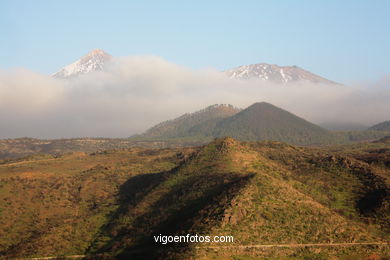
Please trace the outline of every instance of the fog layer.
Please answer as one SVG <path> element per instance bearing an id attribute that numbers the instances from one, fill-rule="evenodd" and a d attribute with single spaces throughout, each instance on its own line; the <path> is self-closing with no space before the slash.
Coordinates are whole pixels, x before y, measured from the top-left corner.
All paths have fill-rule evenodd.
<path id="1" fill-rule="evenodd" d="M 0 138 L 32 137 L 41 138 L 98 137 L 126 137 L 139 133 L 159 122 L 201 109 L 216 103 L 231 104 L 238 107 L 244 108 L 256 102 L 265 101 L 285 109 L 314 123 L 370 125 L 386 120 L 390 120 L 390 78 L 384 78 L 375 82 L 354 84 L 350 86 L 314 84 L 299 82 L 291 84 L 275 84 L 258 80 L 245 81 L 229 79 L 222 73 L 213 69 L 194 70 L 170 63 L 158 57 L 149 56 L 114 58 L 103 71 L 92 73 L 68 80 L 55 79 L 50 76 L 42 75 L 23 69 L 8 71 L 0 71 Z"/>

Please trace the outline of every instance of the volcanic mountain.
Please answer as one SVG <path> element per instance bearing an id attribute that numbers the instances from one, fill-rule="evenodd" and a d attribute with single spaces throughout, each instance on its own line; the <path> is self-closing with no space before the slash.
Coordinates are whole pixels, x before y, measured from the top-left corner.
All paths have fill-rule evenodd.
<path id="1" fill-rule="evenodd" d="M 80 75 L 90 73 L 88 72 L 103 70 L 105 63 L 113 57 L 101 49 L 97 49 L 90 52 L 78 60 L 73 63 L 66 66 L 57 72 L 52 75 L 53 77 L 58 78 L 66 79 L 67 78 L 71 78 Z"/>
<path id="2" fill-rule="evenodd" d="M 246 65 L 227 70 L 223 72 L 229 77 L 233 79 L 241 79 L 245 80 L 252 79 L 260 79 L 260 80 L 278 83 L 287 83 L 300 81 L 304 81 L 312 83 L 333 84 L 339 84 L 337 83 L 312 73 L 296 66 L 280 66 L 272 64 L 262 63 L 257 64 Z M 100 49 L 95 49 L 76 61 L 64 67 L 60 70 L 52 75 L 54 78 L 70 78 L 95 71 L 103 70 L 106 62 L 113 58 L 111 55 Z"/>
<path id="3" fill-rule="evenodd" d="M 218 137 L 230 136 L 241 140 L 250 141 L 267 140 L 282 141 L 295 144 L 317 144 L 330 142 L 333 137 L 332 133 L 297 116 L 287 111 L 265 102 L 261 102 L 252 105 L 234 116 L 227 118 L 219 122 L 213 132 L 213 136 Z"/>
<path id="4" fill-rule="evenodd" d="M 287 111 L 265 102 L 254 104 L 242 111 L 230 105 L 215 105 L 191 114 L 186 114 L 178 118 L 164 122 L 153 127 L 144 133 L 142 137 L 154 140 L 165 140 L 181 138 L 197 138 L 207 141 L 217 137 L 222 137 L 229 136 L 239 140 L 248 141 L 271 140 L 303 145 L 312 144 L 325 144 L 333 142 L 335 137 L 333 133 L 326 130 L 303 119 Z"/>
<path id="5" fill-rule="evenodd" d="M 269 81 L 279 83 L 287 83 L 299 81 L 306 81 L 311 83 L 334 84 L 339 84 L 332 81 L 319 76 L 312 73 L 296 66 L 280 66 L 272 64 L 262 63 L 254 64 L 237 67 L 224 72 L 231 78 L 236 79 L 259 79 L 265 81 Z"/>

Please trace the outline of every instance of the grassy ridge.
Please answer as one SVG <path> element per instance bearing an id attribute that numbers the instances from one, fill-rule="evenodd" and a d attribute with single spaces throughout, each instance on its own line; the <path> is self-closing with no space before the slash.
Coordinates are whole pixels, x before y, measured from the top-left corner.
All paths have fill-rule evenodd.
<path id="1" fill-rule="evenodd" d="M 0 235 L 0 254 L 10 256 L 30 256 L 78 254 L 85 251 L 95 238 L 100 227 L 107 221 L 107 217 L 119 206 L 117 197 L 118 189 L 128 178 L 141 174 L 157 172 L 171 169 L 181 160 L 179 156 L 185 156 L 183 151 L 169 150 L 144 150 L 133 149 L 127 150 L 108 151 L 90 154 L 72 154 L 52 159 L 30 158 L 26 161 L 0 165 Z"/>
<path id="2" fill-rule="evenodd" d="M 323 259 L 353 255 L 358 259 L 372 254 L 389 255 L 389 247 L 372 247 L 362 246 L 345 249 L 289 249 L 253 251 L 231 249 L 215 252 L 206 248 L 207 244 L 201 244 L 202 248 L 195 248 L 196 244 L 181 244 L 162 246 L 153 242 L 153 234 L 167 234 L 234 235 L 234 245 L 389 241 L 390 235 L 389 225 L 390 147 L 386 142 L 370 143 L 317 148 L 299 147 L 277 142 L 240 142 L 230 138 L 223 138 L 199 148 L 153 149 L 134 148 L 88 154 L 82 153 L 67 154 L 61 157 L 36 157 L 0 165 L 0 234 L 0 251 L 3 256 L 13 257 L 50 255 L 95 254 L 135 259 L 172 258 L 211 258 L 221 256 L 245 259 L 252 257 L 294 257 L 298 259 Z"/>

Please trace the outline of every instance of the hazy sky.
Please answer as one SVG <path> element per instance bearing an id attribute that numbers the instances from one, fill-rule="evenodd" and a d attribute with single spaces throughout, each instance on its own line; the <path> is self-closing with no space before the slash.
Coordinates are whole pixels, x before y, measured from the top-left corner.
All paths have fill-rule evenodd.
<path id="1" fill-rule="evenodd" d="M 15 67 L 24 67 L 40 73 L 50 74 L 95 48 L 101 48 L 115 56 L 140 55 L 147 54 L 161 57 L 171 62 L 195 69 L 207 67 L 213 67 L 222 70 L 241 65 L 262 62 L 284 65 L 297 65 L 327 78 L 344 83 L 357 81 L 378 79 L 390 73 L 390 1 L 368 0 L 286 1 L 178 1 L 64 1 L 40 0 L 34 1 L 0 0 L 0 69 L 7 69 Z"/>

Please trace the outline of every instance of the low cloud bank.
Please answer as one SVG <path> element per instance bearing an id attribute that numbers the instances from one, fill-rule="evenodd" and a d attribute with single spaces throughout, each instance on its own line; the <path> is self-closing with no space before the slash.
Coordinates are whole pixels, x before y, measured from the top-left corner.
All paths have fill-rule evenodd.
<path id="1" fill-rule="evenodd" d="M 92 73 L 68 80 L 61 80 L 25 70 L 0 71 L 0 138 L 32 137 L 41 138 L 98 137 L 126 137 L 143 131 L 159 122 L 179 116 L 184 113 L 196 111 L 212 104 L 222 103 L 244 108 L 256 102 L 265 101 L 273 104 L 315 123 L 323 123 L 371 125 L 386 120 L 390 120 L 390 76 L 373 83 L 357 84 L 350 86 L 314 84 L 302 82 L 284 85 L 268 83 L 256 80 L 245 81 L 229 79 L 222 73 L 212 69 L 194 70 L 170 63 L 158 57 L 148 56 L 118 58 L 109 63 L 105 71 Z"/>

